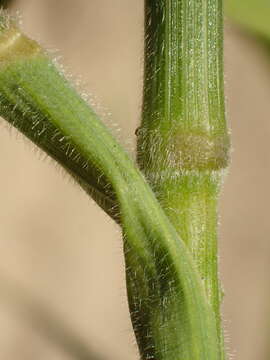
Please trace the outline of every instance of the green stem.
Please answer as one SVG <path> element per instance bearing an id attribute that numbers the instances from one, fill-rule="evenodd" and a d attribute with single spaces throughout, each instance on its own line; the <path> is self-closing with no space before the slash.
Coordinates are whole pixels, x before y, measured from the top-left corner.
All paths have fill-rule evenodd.
<path id="1" fill-rule="evenodd" d="M 197 266 L 209 301 L 216 315 L 216 325 L 220 340 L 220 359 L 225 358 L 220 313 L 220 289 L 218 277 L 217 254 L 217 203 L 224 170 L 227 166 L 229 155 L 229 139 L 225 116 L 223 77 L 223 5 L 221 0 L 145 0 L 145 55 L 144 88 L 142 123 L 137 132 L 138 138 L 138 162 L 170 220 L 190 250 Z"/>
<path id="2" fill-rule="evenodd" d="M 99 184 L 107 196 L 113 195 L 119 210 L 119 217 L 123 232 L 127 280 L 127 289 L 131 316 L 142 359 L 171 360 L 218 360 L 218 341 L 213 310 L 207 301 L 200 277 L 187 248 L 165 215 L 153 193 L 140 172 L 134 165 L 126 153 L 108 131 L 85 101 L 81 99 L 72 87 L 57 70 L 37 44 L 24 36 L 8 22 L 2 21 L 0 40 L 0 115 L 14 125 L 39 146 L 47 151 L 78 177 L 82 178 L 81 168 L 87 169 L 87 175 L 82 179 L 87 184 Z M 63 160 L 59 154 L 66 154 Z"/>

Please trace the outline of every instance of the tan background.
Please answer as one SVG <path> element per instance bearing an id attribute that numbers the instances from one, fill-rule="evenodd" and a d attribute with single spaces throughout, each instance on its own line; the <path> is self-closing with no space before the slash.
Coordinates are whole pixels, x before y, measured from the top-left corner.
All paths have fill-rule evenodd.
<path id="1" fill-rule="evenodd" d="M 83 192 L 48 159 L 44 158 L 32 145 L 1 122 L 0 131 L 0 317 L 0 360 L 62 360 L 75 359 L 75 355 L 68 355 L 65 348 L 74 349 L 74 344 L 64 345 L 59 335 L 51 333 L 49 315 L 43 312 L 49 311 L 72 337 L 84 342 L 94 351 L 100 353 L 100 360 L 130 360 L 138 358 L 128 314 L 125 291 L 121 237 L 117 227 Z M 229 23 L 226 32 L 226 81 L 229 119 L 232 127 L 234 148 L 233 161 L 221 201 L 220 256 L 222 277 L 226 293 L 224 311 L 229 352 L 234 360 L 268 360 L 270 355 L 266 351 L 270 336 L 270 250 L 269 194 L 270 172 L 269 160 L 270 66 L 264 51 L 255 41 L 243 35 Z M 54 51 L 58 49 L 67 72 L 73 73 L 75 80 L 83 79 L 81 86 L 117 136 L 123 144 L 132 150 L 134 143 L 134 131 L 139 121 L 142 78 L 143 18 L 143 0 L 15 0 L 12 9 L 22 14 L 25 31 Z"/>

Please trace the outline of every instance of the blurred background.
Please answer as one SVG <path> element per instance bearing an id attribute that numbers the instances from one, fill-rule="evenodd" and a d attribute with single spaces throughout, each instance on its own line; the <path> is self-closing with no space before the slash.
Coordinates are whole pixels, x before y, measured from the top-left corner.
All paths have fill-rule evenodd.
<path id="1" fill-rule="evenodd" d="M 0 128 L 0 328 L 0 359 L 7 360 L 134 360 L 138 357 L 129 317 L 125 289 L 121 234 L 118 228 L 51 160 L 46 158 L 21 136 L 1 121 Z M 225 293 L 223 310 L 228 352 L 233 360 L 270 360 L 270 316 L 270 226 L 269 215 L 270 153 L 269 149 L 270 127 L 270 51 L 267 45 L 269 33 L 270 6 L 263 0 L 228 0 L 225 37 L 226 88 L 228 117 L 232 131 L 233 159 L 220 202 L 220 271 Z M 134 132 L 139 122 L 142 84 L 143 36 L 143 0 L 12 0 L 10 6 L 11 12 L 21 14 L 25 33 L 38 40 L 58 58 L 68 74 L 72 74 L 81 91 L 89 95 L 90 101 L 120 141 L 130 152 L 134 152 Z"/>

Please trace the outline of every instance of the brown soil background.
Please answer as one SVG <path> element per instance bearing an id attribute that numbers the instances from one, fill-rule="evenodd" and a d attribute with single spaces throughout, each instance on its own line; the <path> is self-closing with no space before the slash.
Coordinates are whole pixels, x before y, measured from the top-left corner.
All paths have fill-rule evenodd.
<path id="1" fill-rule="evenodd" d="M 129 318 L 125 290 L 121 236 L 117 227 L 67 176 L 30 144 L 1 121 L 0 142 L 0 328 L 0 360 L 69 360 L 77 357 L 67 354 L 56 335 L 42 327 L 49 316 L 43 313 L 44 309 L 54 313 L 60 323 L 106 360 L 130 360 L 138 358 Z M 226 31 L 226 87 L 228 110 L 234 148 L 232 165 L 225 184 L 221 202 L 220 251 L 221 275 L 225 289 L 224 314 L 229 353 L 236 360 L 268 360 L 270 355 L 267 351 L 270 335 L 270 284 L 268 275 L 270 271 L 270 247 L 269 194 L 270 172 L 269 146 L 270 124 L 270 64 L 265 51 L 252 39 L 242 34 L 229 22 Z M 132 150 L 134 146 L 134 132 L 140 118 L 140 96 L 142 83 L 143 15 L 143 0 L 15 0 L 12 9 L 22 14 L 25 31 L 53 51 L 57 49 L 67 73 L 73 73 L 75 80 L 83 79 L 81 87 L 90 97 L 98 111 L 123 144 Z M 33 300 L 38 305 L 33 309 Z"/>

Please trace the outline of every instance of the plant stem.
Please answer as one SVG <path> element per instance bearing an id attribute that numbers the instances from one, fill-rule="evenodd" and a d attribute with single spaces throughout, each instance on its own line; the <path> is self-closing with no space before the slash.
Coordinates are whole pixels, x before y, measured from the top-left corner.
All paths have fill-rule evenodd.
<path id="1" fill-rule="evenodd" d="M 209 301 L 216 315 L 216 325 L 220 340 L 220 354 L 218 359 L 224 359 L 224 349 L 220 315 L 220 289 L 218 277 L 217 254 L 217 202 L 224 171 L 228 163 L 230 142 L 225 117 L 223 78 L 223 5 L 221 0 L 145 0 L 145 57 L 143 109 L 141 126 L 138 130 L 138 162 L 170 220 L 190 250 L 197 266 Z"/>
<path id="2" fill-rule="evenodd" d="M 126 153 L 112 136 L 86 102 L 82 100 L 72 87 L 57 70 L 37 44 L 26 37 L 11 24 L 2 19 L 0 35 L 0 114 L 39 146 L 47 151 L 68 169 L 72 169 L 76 176 L 81 177 L 80 167 L 88 170 L 83 180 L 86 184 L 100 184 L 105 194 L 113 194 L 119 210 L 119 217 L 123 232 L 127 280 L 127 289 L 132 321 L 137 338 L 142 359 L 171 360 L 218 360 L 218 342 L 214 314 L 206 298 L 199 274 L 186 247 L 164 213 L 153 193 L 140 172 L 134 165 Z M 66 154 L 63 160 L 59 154 Z M 75 162 L 79 169 L 72 167 Z"/>

